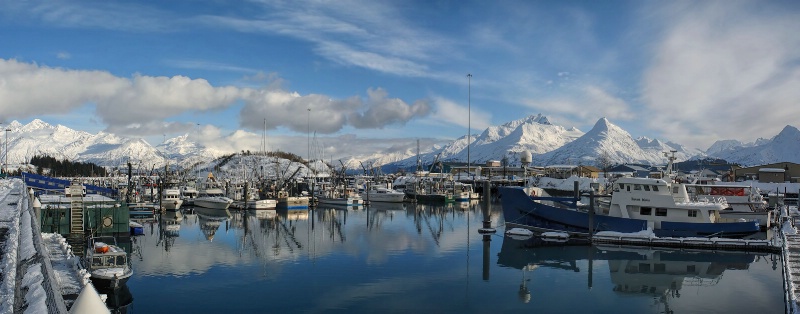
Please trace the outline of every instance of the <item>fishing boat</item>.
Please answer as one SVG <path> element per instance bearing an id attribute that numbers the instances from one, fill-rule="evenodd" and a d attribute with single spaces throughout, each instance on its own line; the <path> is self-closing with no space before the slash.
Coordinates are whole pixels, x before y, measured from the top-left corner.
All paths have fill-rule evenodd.
<path id="1" fill-rule="evenodd" d="M 725 218 L 753 220 L 757 220 L 762 229 L 768 228 L 772 219 L 772 210 L 770 210 L 759 189 L 750 185 L 720 183 L 704 184 L 693 183 L 686 185 L 690 197 L 697 199 L 710 199 L 723 197 L 729 206 L 720 212 L 720 216 Z"/>
<path id="2" fill-rule="evenodd" d="M 293 210 L 308 209 L 309 205 L 309 196 L 290 196 L 288 192 L 282 190 L 278 192 L 276 209 L 286 209 Z"/>
<path id="3" fill-rule="evenodd" d="M 209 173 L 208 178 L 203 189 L 199 192 L 198 196 L 194 200 L 194 205 L 197 206 L 212 209 L 227 210 L 234 201 L 230 198 L 226 197 L 223 189 L 217 183 L 212 174 Z"/>
<path id="4" fill-rule="evenodd" d="M 383 187 L 377 187 L 373 186 L 366 190 L 361 193 L 362 199 L 372 202 L 380 202 L 401 203 L 405 200 L 405 193 Z"/>
<path id="5" fill-rule="evenodd" d="M 140 203 L 128 203 L 129 214 L 130 218 L 141 219 L 150 219 L 155 217 L 155 214 L 158 210 L 158 205 L 151 203 L 138 202 Z"/>
<path id="6" fill-rule="evenodd" d="M 651 178 L 621 178 L 614 183 L 614 191 L 607 207 L 585 211 L 578 210 L 577 205 L 578 200 L 574 198 L 532 196 L 527 194 L 524 189 L 516 187 L 504 187 L 500 189 L 506 223 L 512 226 L 529 226 L 528 220 L 534 217 L 553 222 L 572 231 L 587 233 L 592 225 L 592 231 L 611 231 L 630 233 L 651 229 L 658 237 L 705 237 L 710 236 L 736 238 L 757 233 L 760 229 L 757 221 L 724 220 L 718 213 L 728 207 L 723 199 L 695 201 L 689 199 L 684 185 Z M 567 205 L 563 207 L 549 205 L 545 201 Z"/>
<path id="7" fill-rule="evenodd" d="M 133 272 L 132 268 L 129 262 L 127 253 L 122 248 L 118 246 L 114 237 L 108 236 L 101 236 L 97 237 L 91 237 L 87 243 L 86 253 L 84 257 L 86 266 L 93 282 L 99 288 L 107 288 L 116 289 L 123 285 L 132 276 Z"/>
<path id="8" fill-rule="evenodd" d="M 164 189 L 161 201 L 161 207 L 166 210 L 173 211 L 178 210 L 183 203 L 183 201 L 180 197 L 180 189 Z"/>
<path id="9" fill-rule="evenodd" d="M 189 186 L 183 186 L 180 190 L 182 202 L 186 205 L 194 205 L 194 199 L 198 196 L 199 192 L 196 188 Z"/>

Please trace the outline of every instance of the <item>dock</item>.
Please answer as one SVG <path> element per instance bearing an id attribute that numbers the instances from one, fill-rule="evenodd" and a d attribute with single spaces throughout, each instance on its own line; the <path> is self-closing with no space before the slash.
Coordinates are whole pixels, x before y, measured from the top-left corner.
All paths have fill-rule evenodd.
<path id="1" fill-rule="evenodd" d="M 20 178 L 0 179 L 0 313 L 66 313 L 83 289 L 91 284 L 87 272 L 80 266 L 79 257 L 75 256 L 65 238 L 57 234 L 43 234 L 40 229 L 38 219 L 33 208 L 28 186 Z"/>

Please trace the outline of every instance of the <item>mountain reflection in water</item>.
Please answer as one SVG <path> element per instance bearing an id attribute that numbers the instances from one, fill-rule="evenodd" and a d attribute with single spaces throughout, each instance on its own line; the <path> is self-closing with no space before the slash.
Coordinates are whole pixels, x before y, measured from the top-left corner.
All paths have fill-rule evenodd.
<path id="1" fill-rule="evenodd" d="M 538 240 L 518 241 L 505 237 L 501 205 L 469 202 L 441 205 L 419 204 L 374 204 L 363 207 L 321 207 L 311 210 L 214 210 L 186 207 L 175 213 L 164 212 L 153 221 L 144 223 L 144 235 L 133 238 L 129 244 L 135 275 L 126 284 L 136 301 L 126 307 L 141 313 L 258 313 L 262 312 L 295 313 L 343 312 L 352 313 L 396 312 L 445 313 L 650 313 L 672 311 L 679 313 L 779 312 L 783 310 L 781 271 L 774 268 L 773 255 L 721 252 L 666 251 L 549 243 Z M 497 233 L 485 235 L 477 231 L 487 224 L 497 228 Z"/>
<path id="2" fill-rule="evenodd" d="M 662 313 L 675 313 L 672 305 L 682 297 L 682 291 L 691 288 L 691 293 L 715 295 L 719 292 L 714 290 L 726 271 L 747 271 L 753 263 L 768 263 L 774 271 L 780 262 L 774 254 L 721 251 L 670 249 L 612 245 L 593 245 L 547 242 L 537 238 L 522 240 L 505 237 L 497 261 L 499 265 L 522 270 L 522 278 L 518 292 L 520 301 L 526 303 L 531 302 L 532 285 L 541 284 L 531 279 L 532 275 L 547 269 L 585 274 L 587 289 L 595 289 L 595 278 L 610 278 L 610 285 L 604 283 L 602 288 L 609 288 L 618 297 L 615 302 L 621 303 L 628 298 L 636 298 L 653 301 L 653 305 Z M 714 300 L 692 298 L 688 304 L 682 303 L 680 309 L 690 309 L 693 313 L 696 309 L 713 306 L 717 309 L 710 309 L 715 312 L 722 312 L 726 305 L 720 305 Z M 732 310 L 738 313 L 742 309 L 735 305 Z M 538 287 L 547 289 L 556 287 Z"/>

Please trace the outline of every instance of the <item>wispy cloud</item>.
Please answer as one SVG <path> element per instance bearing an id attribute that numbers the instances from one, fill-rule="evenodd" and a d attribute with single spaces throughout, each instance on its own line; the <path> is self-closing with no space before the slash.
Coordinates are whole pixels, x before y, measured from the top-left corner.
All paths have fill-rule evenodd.
<path id="1" fill-rule="evenodd" d="M 800 29 L 800 13 L 760 2 L 702 2 L 670 8 L 663 17 L 666 31 L 654 50 L 652 63 L 646 70 L 643 85 L 642 97 L 650 115 L 648 119 L 652 128 L 660 131 L 667 137 L 678 142 L 705 148 L 716 140 L 734 138 L 751 140 L 764 134 L 777 134 L 785 125 L 798 123 L 796 117 L 800 115 L 800 107 L 796 103 L 800 96 L 800 63 L 800 39 L 793 30 Z"/>

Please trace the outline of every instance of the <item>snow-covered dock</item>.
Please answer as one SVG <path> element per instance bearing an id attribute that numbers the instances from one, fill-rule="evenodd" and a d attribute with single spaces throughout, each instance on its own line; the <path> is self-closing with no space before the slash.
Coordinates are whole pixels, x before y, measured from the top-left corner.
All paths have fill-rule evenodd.
<path id="1" fill-rule="evenodd" d="M 782 235 L 784 239 L 783 245 L 782 256 L 784 275 L 784 281 L 787 304 L 786 305 L 786 313 L 800 313 L 800 229 L 800 214 L 796 206 L 788 208 L 787 213 L 789 218 L 783 224 L 782 231 Z"/>
<path id="2" fill-rule="evenodd" d="M 69 247 L 60 235 L 46 234 L 42 236 L 31 204 L 31 200 L 24 182 L 19 179 L 0 179 L 0 313 L 68 313 L 68 307 L 89 280 L 79 266 Z"/>
<path id="3" fill-rule="evenodd" d="M 602 232 L 596 233 L 592 238 L 592 243 L 607 243 L 611 244 L 679 248 L 692 248 L 716 250 L 736 250 L 754 252 L 772 252 L 777 253 L 781 251 L 780 242 L 776 239 L 767 240 L 757 239 L 736 239 L 712 237 L 713 238 L 701 238 L 691 237 L 685 238 L 657 237 L 649 230 L 636 233 Z"/>

